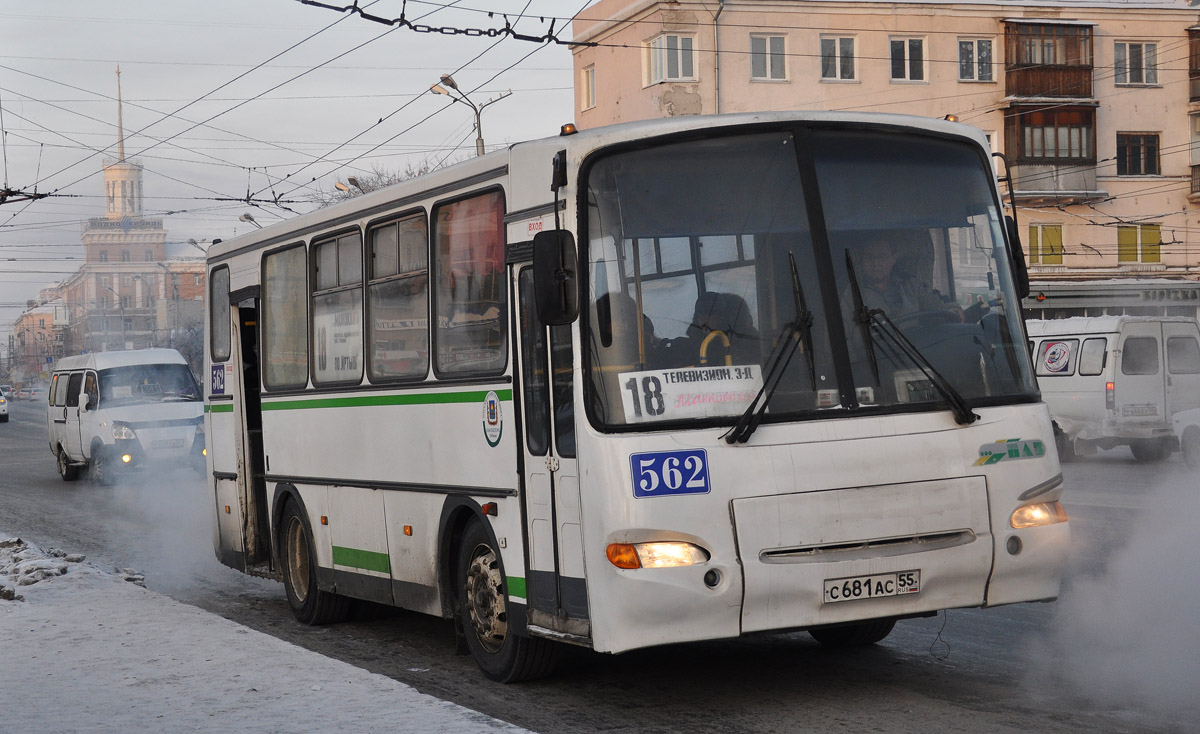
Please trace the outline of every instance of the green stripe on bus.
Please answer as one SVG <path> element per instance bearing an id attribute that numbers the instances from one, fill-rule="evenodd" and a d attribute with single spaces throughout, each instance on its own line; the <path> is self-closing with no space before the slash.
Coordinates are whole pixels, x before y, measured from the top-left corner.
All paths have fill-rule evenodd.
<path id="1" fill-rule="evenodd" d="M 407 393 L 384 395 L 365 395 L 331 398 L 316 398 L 289 400 L 285 399 L 274 401 L 263 400 L 261 406 L 263 411 L 274 410 L 293 410 L 331 408 L 407 405 L 444 404 L 483 402 L 489 391 L 474 391 L 472 392 L 440 393 Z M 512 401 L 512 389 L 495 391 L 501 401 Z"/>
<path id="2" fill-rule="evenodd" d="M 519 577 L 509 577 L 507 580 L 508 592 L 510 596 L 519 597 L 524 599 L 527 598 L 526 591 L 526 582 L 525 578 Z"/>
<path id="3" fill-rule="evenodd" d="M 205 404 L 205 412 L 212 413 L 233 413 L 233 405 L 231 404 Z"/>
<path id="4" fill-rule="evenodd" d="M 390 560 L 387 554 L 383 553 L 345 547 L 333 546 L 333 564 L 346 566 L 383 573 L 390 573 Z"/>

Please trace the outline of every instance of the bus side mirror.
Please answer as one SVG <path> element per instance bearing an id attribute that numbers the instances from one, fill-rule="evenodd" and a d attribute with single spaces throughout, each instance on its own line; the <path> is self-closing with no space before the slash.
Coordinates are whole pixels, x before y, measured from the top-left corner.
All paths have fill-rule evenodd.
<path id="1" fill-rule="evenodd" d="M 577 318 L 579 295 L 577 261 L 574 239 L 570 232 L 558 229 L 536 233 L 533 243 L 534 294 L 537 313 L 540 320 L 547 325 L 569 324 Z"/>
<path id="2" fill-rule="evenodd" d="M 1011 256 L 1018 296 L 1023 299 L 1029 296 L 1030 292 L 1029 276 L 1025 254 L 1015 219 L 1011 216 L 1006 215 L 1005 220 L 1011 248 Z"/>

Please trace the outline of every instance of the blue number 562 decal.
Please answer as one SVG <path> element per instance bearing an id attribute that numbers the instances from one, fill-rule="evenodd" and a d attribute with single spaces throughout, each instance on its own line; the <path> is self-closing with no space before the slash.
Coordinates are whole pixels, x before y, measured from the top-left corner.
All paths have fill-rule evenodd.
<path id="1" fill-rule="evenodd" d="M 630 458 L 634 496 L 639 498 L 669 495 L 702 494 L 710 492 L 709 473 L 706 453 L 703 449 L 632 454 Z"/>

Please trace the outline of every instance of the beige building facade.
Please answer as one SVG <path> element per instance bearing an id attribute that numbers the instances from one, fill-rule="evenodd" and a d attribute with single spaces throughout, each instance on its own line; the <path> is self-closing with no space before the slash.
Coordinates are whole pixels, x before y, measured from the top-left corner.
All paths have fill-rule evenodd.
<path id="1" fill-rule="evenodd" d="M 135 160 L 126 159 L 118 83 L 118 142 L 116 159 L 106 159 L 104 166 L 105 216 L 86 219 L 81 237 L 86 257 L 83 267 L 43 293 L 15 323 L 14 334 L 25 341 L 12 344 L 12 353 L 23 358 L 33 376 L 49 374 L 49 366 L 56 358 L 88 352 L 116 351 L 154 347 L 177 347 L 197 371 L 202 363 L 204 263 L 200 257 L 168 257 L 167 231 L 161 218 L 145 216 L 143 205 L 143 165 Z M 41 335 L 29 325 L 46 323 L 43 312 L 52 303 L 55 310 L 52 333 Z"/>
<path id="2" fill-rule="evenodd" d="M 991 2 L 869 2 L 858 0 L 752 0 L 706 1 L 601 0 L 584 11 L 574 24 L 575 47 L 576 121 L 581 128 L 667 116 L 798 109 L 874 111 L 943 118 L 949 115 L 983 130 L 1008 164 L 997 160 L 997 171 L 1013 177 L 1018 217 L 1034 283 L 1030 314 L 1165 313 L 1196 316 L 1200 307 L 1200 10 L 1183 2 L 1091 2 L 1006 4 Z"/>

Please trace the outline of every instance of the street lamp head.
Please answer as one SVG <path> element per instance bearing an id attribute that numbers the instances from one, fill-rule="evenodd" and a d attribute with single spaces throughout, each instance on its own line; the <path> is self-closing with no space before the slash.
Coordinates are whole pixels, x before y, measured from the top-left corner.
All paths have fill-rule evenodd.
<path id="1" fill-rule="evenodd" d="M 349 187 L 345 184 L 339 181 L 334 183 L 335 189 L 342 192 L 349 192 Z"/>
<path id="2" fill-rule="evenodd" d="M 449 74 L 443 74 L 440 78 L 441 82 L 447 86 L 458 91 L 458 87 L 452 76 Z"/>
<path id="3" fill-rule="evenodd" d="M 253 224 L 256 228 L 262 228 L 262 225 L 256 222 L 254 218 L 251 214 L 247 212 L 242 214 L 239 218 L 239 220 L 245 222 Z"/>
<path id="4" fill-rule="evenodd" d="M 349 184 L 357 189 L 362 193 L 366 193 L 366 191 L 360 183 L 355 176 L 348 176 L 347 181 Z"/>
<path id="5" fill-rule="evenodd" d="M 430 90 L 433 93 L 442 95 L 451 96 L 448 90 L 447 90 L 438 84 L 434 83 L 436 84 L 431 85 Z"/>

